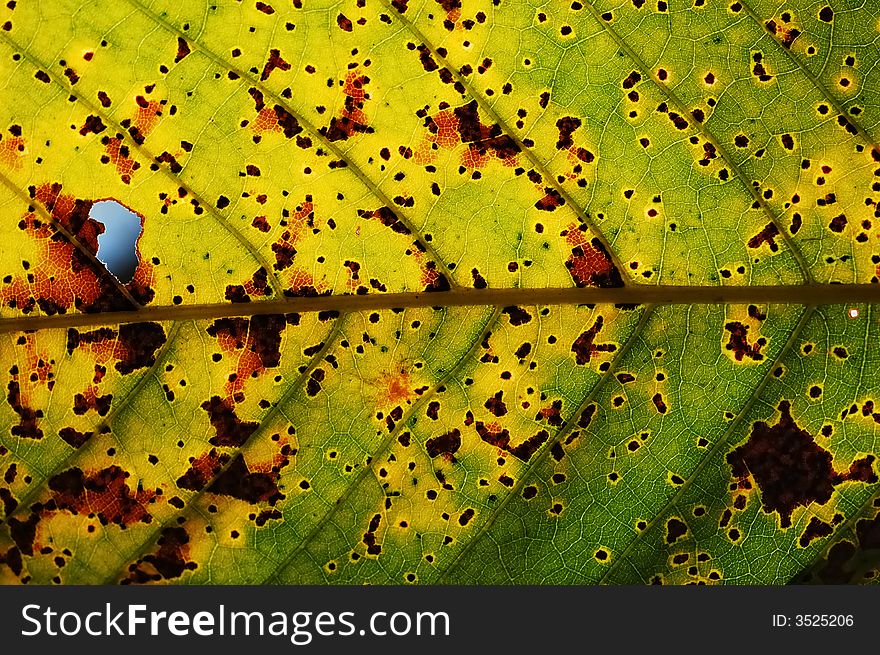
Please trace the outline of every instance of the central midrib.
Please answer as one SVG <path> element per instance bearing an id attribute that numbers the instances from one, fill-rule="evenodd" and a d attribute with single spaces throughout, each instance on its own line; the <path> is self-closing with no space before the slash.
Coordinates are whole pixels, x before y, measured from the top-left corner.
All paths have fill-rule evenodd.
<path id="1" fill-rule="evenodd" d="M 418 292 L 354 295 L 325 295 L 246 303 L 220 303 L 148 307 L 135 311 L 83 314 L 0 317 L 0 334 L 24 330 L 55 329 L 148 321 L 193 320 L 256 315 L 333 311 L 344 312 L 423 307 L 541 305 L 610 303 L 639 305 L 750 304 L 849 305 L 865 303 L 880 303 L 880 284 L 842 285 L 838 284 L 809 285 L 723 286 L 698 286 L 644 285 L 614 288 L 597 287 L 460 289 L 443 292 Z"/>

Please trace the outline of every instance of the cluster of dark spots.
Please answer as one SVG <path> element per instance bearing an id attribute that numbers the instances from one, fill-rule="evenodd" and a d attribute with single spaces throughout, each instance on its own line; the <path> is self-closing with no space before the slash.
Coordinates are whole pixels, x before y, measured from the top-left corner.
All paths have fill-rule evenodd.
<path id="1" fill-rule="evenodd" d="M 766 243 L 772 252 L 777 252 L 779 247 L 775 240 L 779 233 L 778 229 L 774 223 L 768 223 L 759 233 L 750 238 L 747 244 L 749 248 L 759 248 L 762 244 Z"/>
<path id="2" fill-rule="evenodd" d="M 539 210 L 550 212 L 554 211 L 559 207 L 565 205 L 565 199 L 553 187 L 544 187 L 545 195 L 535 203 L 534 207 Z"/>
<path id="3" fill-rule="evenodd" d="M 598 316 L 595 321 L 592 327 L 581 333 L 571 346 L 571 352 L 575 353 L 577 365 L 583 365 L 589 363 L 593 355 L 598 352 L 616 352 L 617 346 L 613 344 L 595 344 L 594 342 L 598 334 L 602 329 L 604 324 L 604 320 L 602 316 Z"/>
<path id="4" fill-rule="evenodd" d="M 559 131 L 559 135 L 556 145 L 557 150 L 566 150 L 574 145 L 572 134 L 580 127 L 582 123 L 580 119 L 575 117 L 563 117 L 556 121 L 556 126 Z"/>
<path id="5" fill-rule="evenodd" d="M 402 222 L 392 210 L 387 207 L 383 206 L 375 210 L 358 210 L 357 213 L 360 218 L 369 219 L 377 218 L 384 226 L 388 227 L 393 231 L 400 234 L 407 235 L 411 234 L 411 230 Z"/>
<path id="6" fill-rule="evenodd" d="M 291 64 L 284 60 L 281 56 L 279 49 L 274 48 L 270 50 L 269 56 L 260 77 L 261 82 L 267 80 L 273 71 L 277 69 L 283 71 L 287 71 L 291 69 Z"/>
<path id="7" fill-rule="evenodd" d="M 460 430 L 456 428 L 446 434 L 428 439 L 426 443 L 426 450 L 431 458 L 437 457 L 438 455 L 451 456 L 458 451 L 462 443 Z"/>
<path id="8" fill-rule="evenodd" d="M 772 34 L 777 37 L 785 48 L 789 50 L 793 43 L 801 33 L 799 29 L 778 24 L 775 20 L 771 19 L 765 23 L 767 30 Z"/>
<path id="9" fill-rule="evenodd" d="M 791 515 L 798 506 L 806 506 L 814 502 L 823 506 L 831 498 L 835 487 L 845 481 L 857 481 L 873 483 L 878 479 L 872 468 L 874 457 L 869 455 L 854 461 L 847 472 L 841 473 L 835 471 L 832 465 L 832 454 L 817 444 L 811 435 L 796 424 L 790 413 L 790 401 L 784 400 L 779 403 L 780 419 L 773 427 L 762 421 L 754 422 L 749 440 L 726 456 L 734 477 L 742 479 L 753 477 L 761 491 L 763 508 L 768 513 L 779 512 L 781 529 L 791 526 Z"/>
<path id="10" fill-rule="evenodd" d="M 190 468 L 180 477 L 176 481 L 176 485 L 180 488 L 198 492 L 203 490 L 208 483 L 214 479 L 231 458 L 227 453 L 219 453 L 215 448 L 199 457 L 190 457 Z"/>
<path id="11" fill-rule="evenodd" d="M 113 354 L 117 361 L 115 369 L 125 375 L 142 368 L 146 368 L 155 364 L 157 351 L 165 342 L 167 338 L 163 327 L 159 323 L 146 322 L 124 324 L 117 330 L 103 327 L 83 334 L 72 328 L 68 329 L 67 338 L 67 349 L 68 355 L 82 345 L 96 344 L 114 342 Z"/>
<path id="12" fill-rule="evenodd" d="M 514 447 L 510 447 L 510 434 L 508 430 L 498 428 L 493 425 L 487 425 L 480 421 L 475 421 L 475 428 L 481 439 L 487 443 L 511 454 L 524 461 L 528 461 L 531 457 L 549 438 L 549 433 L 543 429 Z"/>
<path id="13" fill-rule="evenodd" d="M 724 347 L 732 352 L 736 361 L 742 361 L 745 357 L 755 361 L 760 361 L 764 359 L 764 355 L 760 352 L 763 346 L 766 345 L 766 340 L 762 337 L 756 340 L 755 344 L 749 344 L 747 336 L 749 326 L 737 321 L 732 321 L 725 324 L 724 329 L 730 333 L 729 341 Z"/>
<path id="14" fill-rule="evenodd" d="M 866 569 L 876 568 L 880 562 L 880 513 L 876 513 L 872 518 L 861 519 L 856 523 L 855 532 L 857 543 L 847 540 L 839 541 L 831 547 L 824 558 L 814 567 L 801 576 L 800 582 L 818 582 L 826 584 L 848 584 L 864 582 L 863 574 Z M 880 506 L 875 498 L 874 507 Z"/>
<path id="15" fill-rule="evenodd" d="M 381 553 L 382 547 L 377 541 L 376 536 L 376 532 L 378 531 L 381 521 L 381 514 L 375 514 L 371 519 L 367 531 L 363 534 L 362 542 L 367 548 L 367 553 L 370 555 L 377 556 Z"/>
<path id="16" fill-rule="evenodd" d="M 7 385 L 7 402 L 15 413 L 19 415 L 19 424 L 11 427 L 11 435 L 21 438 L 37 440 L 43 438 L 43 430 L 38 426 L 38 422 L 43 416 L 43 410 L 35 410 L 24 405 L 22 401 L 20 387 L 17 377 L 17 367 L 13 367 L 11 371 L 13 378 Z"/>
<path id="17" fill-rule="evenodd" d="M 318 368 L 311 372 L 306 388 L 307 394 L 311 397 L 315 396 L 322 390 L 321 382 L 323 382 L 325 377 L 325 370 Z"/>
<path id="18" fill-rule="evenodd" d="M 753 52 L 752 57 L 754 64 L 752 71 L 753 76 L 757 77 L 762 82 L 768 82 L 773 79 L 773 75 L 767 71 L 763 64 L 763 53 L 759 52 Z"/>
<path id="19" fill-rule="evenodd" d="M 678 517 L 673 517 L 666 522 L 665 529 L 666 527 L 665 542 L 668 544 L 676 543 L 678 540 L 686 535 L 688 531 L 687 525 Z"/>
<path id="20" fill-rule="evenodd" d="M 133 584 L 141 584 L 179 578 L 186 570 L 193 571 L 199 566 L 194 562 L 189 560 L 189 548 L 190 536 L 182 526 L 165 527 L 157 542 L 158 548 L 155 552 L 144 556 L 128 567 L 128 576 L 120 582 L 124 585 Z"/>
<path id="21" fill-rule="evenodd" d="M 100 117 L 95 115 L 89 115 L 82 126 L 79 131 L 80 135 L 84 136 L 91 133 L 94 134 L 98 134 L 106 130 L 106 126 L 102 121 Z"/>
<path id="22" fill-rule="evenodd" d="M 155 491 L 138 490 L 133 493 L 126 481 L 131 475 L 116 465 L 87 474 L 77 467 L 69 469 L 50 478 L 48 485 L 53 494 L 46 508 L 97 517 L 103 526 L 112 523 L 121 526 L 127 526 L 137 522 L 149 523 L 153 520 L 146 507 L 157 495 Z"/>
<path id="23" fill-rule="evenodd" d="M 170 169 L 173 173 L 178 174 L 184 170 L 182 166 L 172 154 L 167 151 L 163 151 L 160 155 L 155 158 L 158 163 L 168 163 Z"/>
<path id="24" fill-rule="evenodd" d="M 416 49 L 419 54 L 420 63 L 426 72 L 432 72 L 439 69 L 439 67 L 431 54 L 430 50 L 424 45 L 420 44 Z"/>
<path id="25" fill-rule="evenodd" d="M 280 314 L 269 314 L 265 315 L 256 315 L 249 318 L 238 317 L 218 319 L 205 330 L 209 335 L 218 339 L 234 345 L 235 349 L 241 349 L 245 348 L 259 357 L 262 366 L 266 368 L 273 368 L 279 365 L 281 356 L 280 349 L 283 332 L 289 321 L 287 316 Z"/>
<path id="26" fill-rule="evenodd" d="M 331 118 L 329 125 L 320 129 L 320 133 L 326 137 L 330 142 L 346 140 L 357 133 L 371 133 L 375 130 L 368 125 L 367 117 L 364 111 L 365 105 L 371 96 L 364 90 L 371 79 L 364 73 L 357 71 L 351 71 L 346 78 L 343 89 L 345 100 L 339 116 Z"/>
<path id="27" fill-rule="evenodd" d="M 612 261 L 604 245 L 596 236 L 588 244 L 585 240 L 579 239 L 580 235 L 573 235 L 569 231 L 569 242 L 575 244 L 565 265 L 577 287 L 596 286 L 605 288 L 622 287 L 623 281 L 617 268 Z"/>
<path id="28" fill-rule="evenodd" d="M 484 407 L 493 415 L 497 417 L 501 417 L 507 414 L 508 409 L 502 399 L 503 395 L 503 391 L 498 391 L 484 403 Z"/>
<path id="29" fill-rule="evenodd" d="M 282 513 L 278 510 L 273 508 L 274 509 L 266 509 L 262 511 L 252 519 L 257 527 L 263 527 L 271 520 L 281 520 L 283 517 Z"/>
<path id="30" fill-rule="evenodd" d="M 507 315 L 512 326 L 519 326 L 531 322 L 532 316 L 527 311 L 517 306 L 508 306 L 503 308 L 502 313 Z"/>
<path id="31" fill-rule="evenodd" d="M 471 272 L 473 281 L 473 287 L 477 289 L 485 289 L 488 285 L 485 279 L 475 267 Z"/>
<path id="32" fill-rule="evenodd" d="M 554 400 L 549 407 L 542 408 L 535 416 L 535 421 L 547 421 L 548 424 L 555 427 L 560 427 L 563 423 L 561 412 L 562 408 L 562 400 Z"/>
<path id="33" fill-rule="evenodd" d="M 516 156 L 521 150 L 518 144 L 508 135 L 503 134 L 499 123 L 488 126 L 481 123 L 478 113 L 478 107 L 476 99 L 465 105 L 455 108 L 453 112 L 458 121 L 457 130 L 462 142 L 469 145 L 470 150 L 475 154 L 483 156 L 490 152 L 497 158 L 501 160 L 506 160 Z"/>
<path id="34" fill-rule="evenodd" d="M 212 396 L 210 400 L 204 401 L 200 407 L 208 413 L 211 424 L 215 430 L 215 436 L 208 441 L 213 445 L 218 446 L 239 447 L 243 445 L 255 430 L 259 427 L 259 423 L 243 421 L 237 417 L 234 407 L 229 399 L 223 399 L 218 396 Z"/>

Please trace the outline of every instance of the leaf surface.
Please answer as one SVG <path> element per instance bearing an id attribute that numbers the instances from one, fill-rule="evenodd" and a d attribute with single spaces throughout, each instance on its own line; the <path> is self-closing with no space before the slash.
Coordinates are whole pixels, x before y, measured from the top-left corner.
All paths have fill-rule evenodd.
<path id="1" fill-rule="evenodd" d="M 0 407 L 0 579 L 5 583 L 611 583 L 704 583 L 873 582 L 878 570 L 878 318 L 880 164 L 877 60 L 880 13 L 868 3 L 699 0 L 532 3 L 478 0 L 141 2 L 47 3 L 19 0 L 0 9 L 0 131 L 0 369 L 5 397 Z M 134 275 L 115 275 L 103 250 L 114 228 L 91 211 L 101 200 L 116 203 L 136 228 Z"/>

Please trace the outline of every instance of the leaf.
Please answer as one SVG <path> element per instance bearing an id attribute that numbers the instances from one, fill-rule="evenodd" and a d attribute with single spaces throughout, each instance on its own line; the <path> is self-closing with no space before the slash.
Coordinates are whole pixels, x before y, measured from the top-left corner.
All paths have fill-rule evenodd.
<path id="1" fill-rule="evenodd" d="M 408 0 L 181 3 L 154 1 L 40 4 L 18 0 L 0 10 L 0 60 L 5 61 L 0 144 L 0 337 L 5 400 L 0 407 L 0 579 L 5 583 L 703 583 L 874 582 L 880 565 L 878 453 L 878 200 L 880 193 L 877 9 L 834 1 L 563 2 L 537 7 L 500 0 Z M 133 275 L 116 268 L 112 243 L 133 261 Z M 98 202 L 127 222 L 127 245 Z"/>

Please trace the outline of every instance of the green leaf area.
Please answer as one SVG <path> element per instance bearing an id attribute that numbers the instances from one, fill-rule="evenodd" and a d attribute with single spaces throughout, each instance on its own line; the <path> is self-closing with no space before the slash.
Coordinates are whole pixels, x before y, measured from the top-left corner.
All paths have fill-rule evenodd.
<path id="1" fill-rule="evenodd" d="M 5 583 L 687 584 L 875 583 L 880 577 L 880 398 L 880 240 L 880 4 L 853 0 L 344 0 L 213 0 L 209 3 L 162 0 L 12 0 L 0 8 L 0 579 Z M 96 208 L 103 201 L 121 206 L 136 235 L 131 276 L 113 270 L 102 248 L 114 229 Z"/>

